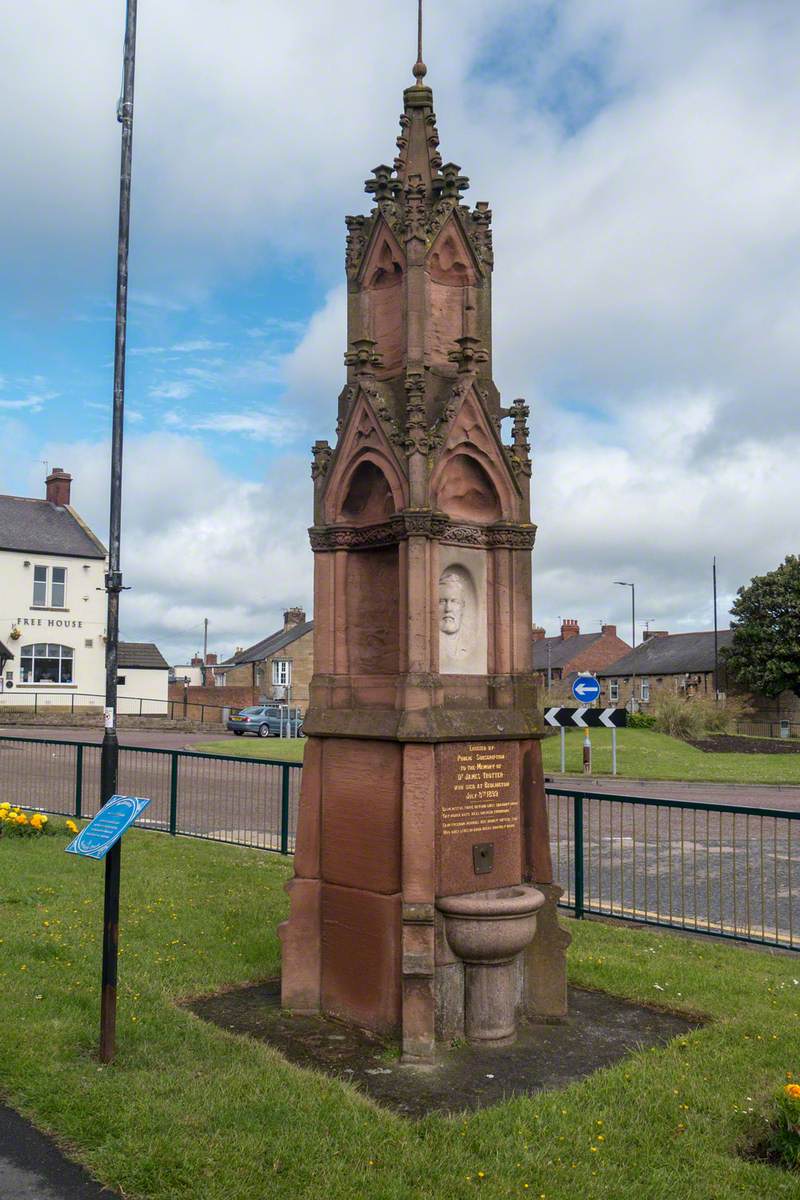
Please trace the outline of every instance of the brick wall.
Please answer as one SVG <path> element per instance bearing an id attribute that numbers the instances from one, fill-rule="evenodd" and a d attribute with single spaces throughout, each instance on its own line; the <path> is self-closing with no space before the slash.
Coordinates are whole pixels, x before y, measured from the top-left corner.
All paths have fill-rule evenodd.
<path id="1" fill-rule="evenodd" d="M 169 700 L 174 702 L 174 715 L 178 717 L 183 715 L 184 698 L 187 703 L 187 715 L 195 719 L 199 719 L 203 706 L 207 706 L 204 716 L 209 720 L 222 719 L 222 707 L 236 709 L 252 705 L 258 702 L 258 693 L 251 687 L 225 687 L 190 685 L 186 687 L 182 684 L 171 684 L 169 688 Z"/>

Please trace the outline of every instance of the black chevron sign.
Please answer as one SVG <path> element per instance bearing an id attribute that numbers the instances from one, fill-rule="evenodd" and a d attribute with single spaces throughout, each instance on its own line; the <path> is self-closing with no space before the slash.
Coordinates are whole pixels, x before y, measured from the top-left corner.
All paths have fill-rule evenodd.
<path id="1" fill-rule="evenodd" d="M 558 707 L 552 707 L 545 710 L 545 722 L 552 726 L 571 728 L 601 727 L 614 728 L 622 728 L 627 726 L 627 711 L 623 708 L 598 708 L 582 707 L 578 708 Z"/>

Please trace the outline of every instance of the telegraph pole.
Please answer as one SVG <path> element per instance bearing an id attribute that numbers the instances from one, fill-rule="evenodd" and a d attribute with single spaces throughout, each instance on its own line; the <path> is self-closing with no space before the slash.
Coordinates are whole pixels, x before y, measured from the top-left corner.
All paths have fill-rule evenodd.
<path id="1" fill-rule="evenodd" d="M 117 260 L 116 308 L 110 491 L 109 568 L 105 578 L 107 609 L 105 725 L 101 756 L 101 802 L 106 803 L 117 790 L 119 748 L 116 727 L 120 594 L 123 589 L 120 561 L 124 401 L 133 120 L 136 17 L 137 0 L 126 0 L 126 21 L 124 47 L 123 88 L 116 115 L 122 125 Z M 112 1061 L 115 1050 L 118 935 L 121 844 L 120 838 L 105 857 L 105 880 L 100 1045 L 100 1057 L 103 1062 Z"/>

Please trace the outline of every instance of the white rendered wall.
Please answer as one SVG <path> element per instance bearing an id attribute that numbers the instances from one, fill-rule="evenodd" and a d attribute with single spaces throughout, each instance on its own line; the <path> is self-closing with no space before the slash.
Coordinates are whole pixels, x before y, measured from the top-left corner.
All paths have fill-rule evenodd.
<path id="1" fill-rule="evenodd" d="M 85 559 L 0 550 L 0 639 L 15 655 L 3 669 L 3 682 L 11 672 L 13 688 L 4 687 L 0 700 L 3 705 L 33 703 L 32 691 L 40 692 L 38 703 L 69 704 L 72 695 L 76 704 L 101 704 L 105 688 L 104 643 L 106 598 L 104 587 L 105 560 Z M 40 683 L 21 684 L 21 648 L 31 643 L 65 644 L 73 649 L 73 684 Z M 65 606 L 62 610 L 33 606 L 34 569 L 36 565 L 67 568 Z M 18 628 L 20 637 L 11 636 Z M 44 691 L 51 694 L 47 697 L 40 695 Z"/>
<path id="2" fill-rule="evenodd" d="M 118 684 L 118 711 L 121 715 L 137 713 L 167 715 L 169 710 L 168 699 L 168 669 L 147 669 L 119 667 L 118 678 L 125 678 L 125 684 Z"/>

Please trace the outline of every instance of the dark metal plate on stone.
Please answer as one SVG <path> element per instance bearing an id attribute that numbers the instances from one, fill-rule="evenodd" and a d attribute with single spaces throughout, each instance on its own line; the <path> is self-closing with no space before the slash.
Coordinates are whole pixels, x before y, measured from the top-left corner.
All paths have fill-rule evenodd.
<path id="1" fill-rule="evenodd" d="M 488 874 L 493 870 L 494 862 L 494 843 L 478 843 L 473 845 L 473 862 L 475 874 Z"/>

